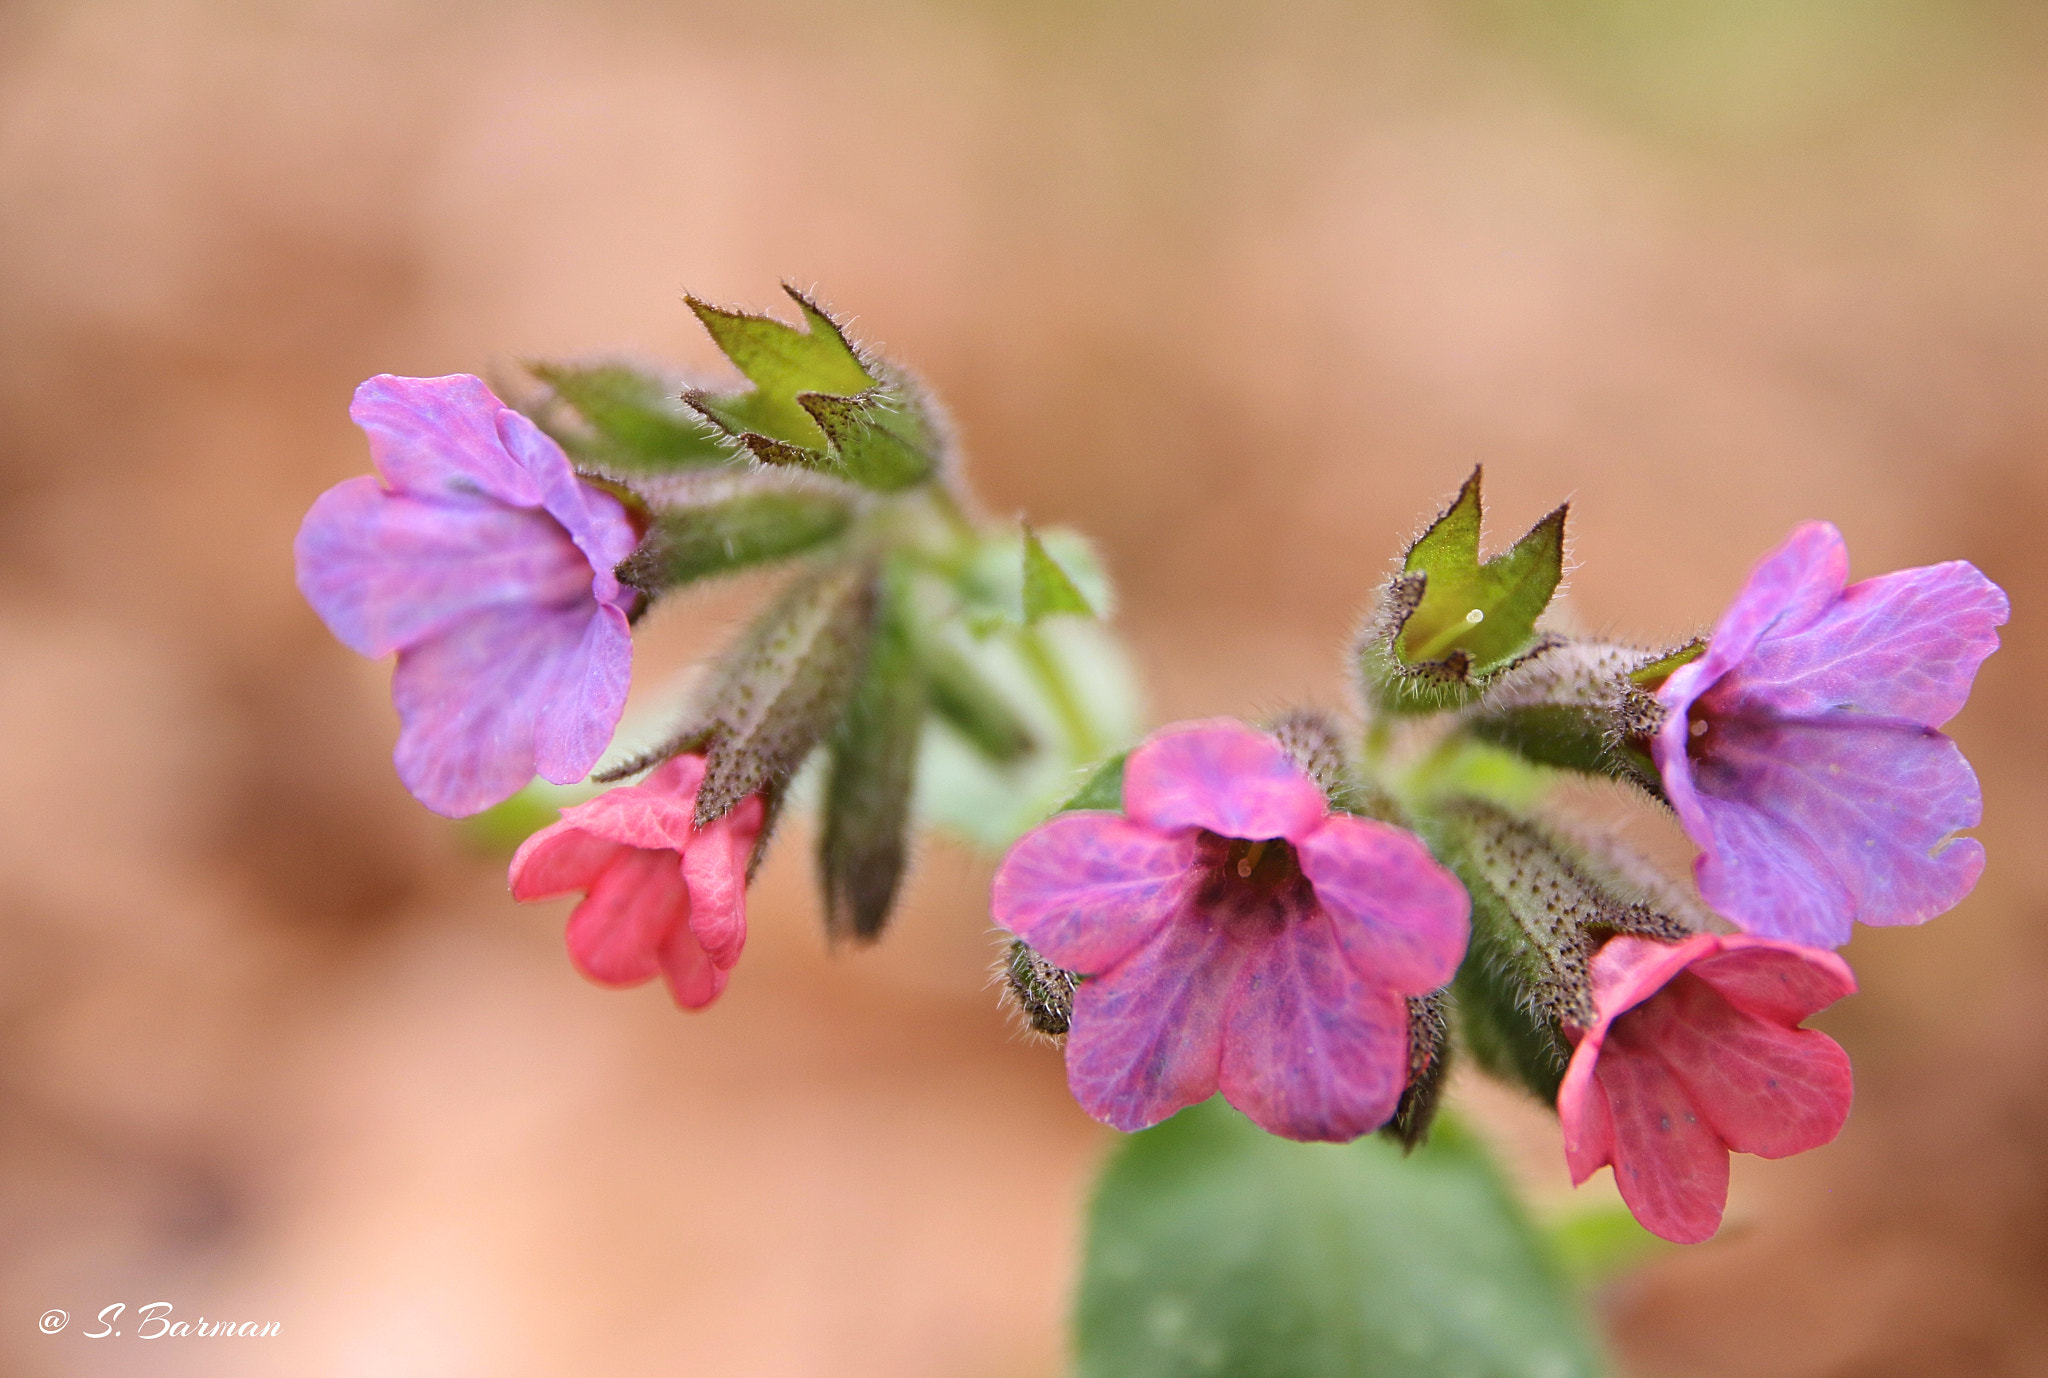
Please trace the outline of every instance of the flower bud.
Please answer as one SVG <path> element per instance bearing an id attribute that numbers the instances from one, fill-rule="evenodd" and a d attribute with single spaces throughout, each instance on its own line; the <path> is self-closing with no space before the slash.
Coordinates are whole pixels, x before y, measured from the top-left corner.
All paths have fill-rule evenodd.
<path id="1" fill-rule="evenodd" d="M 1064 1038 L 1070 1027 L 1074 992 L 1080 978 L 1077 974 L 1054 965 L 1020 939 L 1010 942 L 1000 966 L 1007 1000 L 1035 1033 L 1056 1040 Z"/>

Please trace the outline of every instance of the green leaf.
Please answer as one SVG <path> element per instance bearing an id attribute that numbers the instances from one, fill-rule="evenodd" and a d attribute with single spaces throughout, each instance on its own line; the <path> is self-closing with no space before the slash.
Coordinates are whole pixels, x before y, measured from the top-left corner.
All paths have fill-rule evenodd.
<path id="1" fill-rule="evenodd" d="M 1048 553 L 1036 533 L 1027 523 L 1023 528 L 1023 567 L 1022 598 L 1023 620 L 1029 626 L 1046 617 L 1061 614 L 1095 615 L 1093 609 L 1069 575 Z"/>
<path id="2" fill-rule="evenodd" d="M 786 781 L 840 717 L 864 664 L 873 627 L 875 604 L 875 570 L 866 564 L 848 563 L 827 568 L 799 581 L 762 615 L 714 673 L 707 710 L 686 736 L 702 736 L 707 755 L 706 772 L 696 800 L 695 821 L 700 827 L 723 815 L 751 792 Z"/>
<path id="3" fill-rule="evenodd" d="M 1441 1120 L 1428 1145 L 1404 1159 L 1399 1147 L 1374 1135 L 1347 1145 L 1302 1145 L 1269 1136 L 1217 1100 L 1126 1140 L 1103 1176 L 1093 1204 L 1077 1316 L 1078 1374 L 1085 1378 L 1582 1378 L 1602 1369 L 1571 1290 L 1473 1137 Z"/>
<path id="4" fill-rule="evenodd" d="M 1479 557 L 1481 522 L 1481 471 L 1476 468 L 1449 509 L 1411 546 L 1404 563 L 1404 575 L 1424 577 L 1419 599 L 1403 621 L 1395 638 L 1395 654 L 1404 666 L 1462 664 L 1474 678 L 1513 658 L 1535 638 L 1535 625 L 1561 581 L 1566 504 L 1551 512 L 1507 551 L 1481 563 Z"/>
<path id="5" fill-rule="evenodd" d="M 1059 812 L 1079 810 L 1098 810 L 1121 811 L 1123 806 L 1123 778 L 1129 752 L 1125 751 L 1113 756 L 1096 769 L 1082 786 L 1060 807 Z"/>
<path id="6" fill-rule="evenodd" d="M 965 656 L 937 636 L 928 636 L 919 642 L 918 653 L 924 670 L 929 703 L 935 714 L 963 737 L 989 762 L 1000 765 L 1012 764 L 1032 752 L 1037 741 L 1029 725 L 1009 701 Z"/>
<path id="7" fill-rule="evenodd" d="M 797 304 L 807 328 L 801 330 L 766 315 L 756 315 L 715 307 L 691 295 L 686 303 L 734 366 L 754 385 L 751 390 L 728 394 L 692 392 L 686 400 L 735 434 L 752 433 L 812 452 L 824 448 L 826 435 L 797 399 L 800 393 L 819 393 L 849 397 L 866 392 L 878 382 L 835 322 L 797 289 L 785 285 L 783 290 Z"/>
<path id="8" fill-rule="evenodd" d="M 575 364 L 538 362 L 526 364 L 527 370 L 551 389 L 554 401 L 569 406 L 581 424 L 574 424 L 558 406 L 540 405 L 535 418 L 585 470 L 628 477 L 732 463 L 732 453 L 711 427 L 681 407 L 680 400 L 663 380 L 625 363 Z"/>
<path id="9" fill-rule="evenodd" d="M 653 596 L 697 579 L 795 555 L 818 546 L 843 532 L 852 520 L 852 508 L 845 498 L 828 492 L 790 489 L 754 491 L 716 503 L 660 509 L 642 542 L 617 569 L 620 580 Z"/>
<path id="10" fill-rule="evenodd" d="M 829 739 L 818 858 L 829 935 L 871 942 L 881 933 L 897 895 L 906 860 L 911 801 L 926 695 L 921 670 L 900 609 L 885 598 L 857 689 Z"/>

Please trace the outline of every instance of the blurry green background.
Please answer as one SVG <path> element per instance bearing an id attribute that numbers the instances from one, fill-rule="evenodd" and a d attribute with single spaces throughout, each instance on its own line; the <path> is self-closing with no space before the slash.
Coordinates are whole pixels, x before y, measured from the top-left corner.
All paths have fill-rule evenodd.
<path id="1" fill-rule="evenodd" d="M 1849 950 L 1866 990 L 1825 1020 L 1857 1059 L 1858 1107 L 1834 1147 L 1778 1165 L 1738 1159 L 1728 1226 L 1713 1244 L 1659 1253 L 1595 1297 L 1627 1373 L 1745 1377 L 2048 1374 L 2048 755 L 2037 610 L 2048 583 L 2048 16 L 2037 5 L 1889 0 L 1447 0 L 1443 3 L 478 3 L 12 0 L 0 9 L 0 1370 L 21 1374 L 1054 1376 L 1087 1176 L 1109 1139 L 1066 1099 L 1056 1055 L 1017 1039 L 986 989 L 985 858 L 928 842 L 893 939 L 874 952 L 826 954 L 798 825 L 755 890 L 751 947 L 724 1001 L 702 1017 L 582 983 L 560 951 L 561 906 L 513 907 L 497 861 L 407 799 L 391 774 L 387 672 L 334 644 L 291 587 L 290 536 L 315 493 L 367 464 L 345 406 L 356 381 L 622 348 L 711 367 L 679 294 L 771 307 L 779 277 L 812 285 L 951 404 L 990 508 L 1080 526 L 1108 560 L 1156 719 L 1343 701 L 1339 646 L 1400 543 L 1479 460 L 1502 535 L 1572 497 L 1577 621 L 1655 640 L 1707 625 L 1757 556 L 1803 517 L 1840 523 L 1859 573 L 1966 556 L 2012 592 L 2016 617 L 1956 730 L 1985 780 L 1989 871 L 1973 899 L 1926 929 L 1863 934 Z M 1456 1098 L 1547 1217 L 1612 1189 L 1568 1193 L 1553 1124 L 1506 1094 L 1466 1084 Z M 737 582 L 651 621 L 636 692 L 725 636 L 762 587 Z M 272 1341 L 84 1341 L 91 1312 L 162 1299 L 193 1317 L 281 1320 Z M 1685 850 L 1652 819 L 1629 834 L 1678 865 Z"/>

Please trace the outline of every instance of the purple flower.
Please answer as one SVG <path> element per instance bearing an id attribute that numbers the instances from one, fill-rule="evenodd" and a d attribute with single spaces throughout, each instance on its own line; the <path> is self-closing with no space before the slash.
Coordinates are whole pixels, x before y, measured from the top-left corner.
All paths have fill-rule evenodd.
<path id="1" fill-rule="evenodd" d="M 366 656 L 399 655 L 391 689 L 402 727 L 393 759 L 401 780 L 424 805 L 449 817 L 475 813 L 510 796 L 537 773 L 559 784 L 582 779 L 605 749 L 624 705 L 632 650 L 625 612 L 638 594 L 621 587 L 611 571 L 636 543 L 633 529 L 617 499 L 578 480 L 562 450 L 525 417 L 507 408 L 470 374 L 418 380 L 381 374 L 358 387 L 349 414 L 367 433 L 378 476 L 349 479 L 324 493 L 308 512 L 295 542 L 298 588 L 340 641 Z"/>
<path id="2" fill-rule="evenodd" d="M 1698 885 L 1707 902 L 1747 931 L 1813 946 L 1838 947 L 1850 938 L 1854 921 L 1875 925 L 1918 924 L 1952 907 L 1973 888 L 1985 862 L 1981 843 L 1954 835 L 1981 820 L 1981 794 L 1975 775 L 1953 742 L 1937 730 L 1962 708 L 1979 664 L 1995 649 L 2010 607 L 2005 594 L 1968 563 L 1958 561 L 1890 573 L 1844 588 L 1848 554 L 1838 529 L 1826 523 L 1806 523 L 1761 562 L 1716 627 L 1704 657 L 1673 672 L 1656 695 L 1670 713 L 1652 745 L 1666 794 L 1701 853 L 1694 864 Z"/>
<path id="3" fill-rule="evenodd" d="M 1383 823 L 1330 811 L 1319 786 L 1270 736 L 1226 719 L 1165 728 L 1131 753 L 1124 774 L 1124 812 L 1076 811 L 1057 816 L 1018 842 L 995 877 L 991 904 L 996 921 L 1060 966 L 1081 973 L 1065 1050 L 1070 1086 L 1086 1111 L 1123 1131 L 1142 1129 L 1218 1092 L 1268 1131 L 1298 1140 L 1350 1140 L 1388 1121 L 1404 1088 L 1409 1059 L 1406 996 L 1431 992 L 1451 979 L 1468 938 L 1469 895 L 1413 835 Z"/>

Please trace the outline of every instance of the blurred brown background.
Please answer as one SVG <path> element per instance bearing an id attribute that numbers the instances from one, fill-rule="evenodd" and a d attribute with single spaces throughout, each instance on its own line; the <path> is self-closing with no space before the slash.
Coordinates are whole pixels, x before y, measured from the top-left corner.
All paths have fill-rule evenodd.
<path id="1" fill-rule="evenodd" d="M 679 293 L 769 307 L 779 277 L 813 285 L 951 402 L 989 505 L 1087 529 L 1108 555 L 1157 718 L 1342 701 L 1338 645 L 1400 540 L 1481 459 L 1500 536 L 1573 497 L 1578 619 L 1651 638 L 1709 623 L 1755 557 L 1806 516 L 1840 523 L 1860 573 L 1966 556 L 2009 588 L 2017 614 L 1956 731 L 1984 777 L 1990 870 L 1974 898 L 1925 930 L 1865 934 L 1850 949 L 1866 988 L 1828 1022 L 1858 1061 L 1859 1104 L 1839 1144 L 1790 1163 L 1739 1162 L 1729 1228 L 1713 1244 L 1662 1254 L 1599 1297 L 1627 1372 L 1642 1375 L 2048 1374 L 2048 754 L 2036 612 L 2048 591 L 2048 24 L 2036 5 L 1929 0 L 1443 0 L 1439 3 L 883 0 L 870 4 L 405 3 L 401 0 L 6 0 L 0 10 L 0 1371 L 23 1374 L 1055 1376 L 1086 1177 L 1107 1139 L 1067 1101 L 1055 1056 L 1016 1039 L 985 988 L 984 859 L 932 842 L 893 940 L 871 953 L 824 953 L 801 835 L 787 835 L 754 898 L 752 946 L 726 999 L 700 1018 L 577 980 L 559 948 L 563 906 L 514 907 L 497 861 L 409 801 L 391 774 L 386 672 L 334 644 L 292 589 L 289 539 L 314 494 L 368 464 L 346 401 L 369 373 L 435 374 L 620 347 L 709 366 Z M 83 1340 L 99 1306 L 158 1300 L 184 1318 L 281 1320 L 269 1341 Z M 1545 1210 L 1565 1196 L 1554 1127 L 1507 1097 L 1465 1092 Z M 759 592 L 739 584 L 660 621 L 641 661 L 651 673 L 710 645 Z"/>

